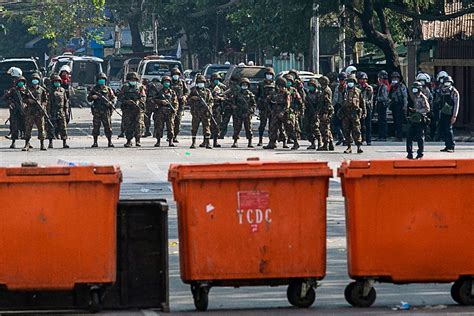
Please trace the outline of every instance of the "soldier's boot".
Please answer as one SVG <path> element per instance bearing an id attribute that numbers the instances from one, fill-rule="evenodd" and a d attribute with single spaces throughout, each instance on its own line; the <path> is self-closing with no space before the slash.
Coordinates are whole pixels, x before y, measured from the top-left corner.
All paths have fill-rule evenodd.
<path id="1" fill-rule="evenodd" d="M 124 138 L 125 137 L 124 132 L 125 131 L 121 131 L 121 132 L 118 136 L 118 138 Z"/>
<path id="2" fill-rule="evenodd" d="M 325 142 L 323 144 L 323 146 L 322 146 L 317 149 L 317 151 L 328 151 L 328 144 L 329 143 Z"/>
<path id="3" fill-rule="evenodd" d="M 12 142 L 10 146 L 10 149 L 15 149 L 16 148 L 15 141 L 16 140 L 12 140 Z"/>
<path id="4" fill-rule="evenodd" d="M 143 136 L 144 138 L 148 137 L 152 135 L 149 129 L 147 129 L 144 134 Z"/>
<path id="5" fill-rule="evenodd" d="M 201 148 L 205 148 L 206 146 L 206 140 L 204 137 L 203 142 L 198 146 Z"/>
<path id="6" fill-rule="evenodd" d="M 257 145 L 258 147 L 259 145 L 259 147 L 263 145 L 263 136 L 259 136 L 259 141 Z"/>
<path id="7" fill-rule="evenodd" d="M 249 139 L 248 140 L 248 148 L 254 148 L 253 144 L 252 143 L 252 138 L 251 138 Z"/>
<path id="8" fill-rule="evenodd" d="M 277 147 L 275 143 L 276 142 L 271 141 L 265 146 L 263 146 L 263 149 L 276 149 Z"/>
<path id="9" fill-rule="evenodd" d="M 364 152 L 361 147 L 361 145 L 357 145 L 357 153 L 360 154 Z"/>
<path id="10" fill-rule="evenodd" d="M 161 146 L 160 141 L 161 143 L 161 138 L 157 138 L 157 140 L 154 146 L 155 147 L 160 147 Z"/>
<path id="11" fill-rule="evenodd" d="M 108 143 L 108 147 L 110 148 L 114 148 L 114 146 L 112 142 L 112 136 L 107 136 Z"/>
<path id="12" fill-rule="evenodd" d="M 53 140 L 51 139 L 49 139 L 48 149 L 53 149 Z"/>
<path id="13" fill-rule="evenodd" d="M 289 144 L 294 144 L 294 141 L 291 139 L 289 137 L 286 143 Z"/>
<path id="14" fill-rule="evenodd" d="M 293 146 L 292 146 L 291 150 L 297 150 L 300 146 L 297 139 L 295 138 L 293 142 Z"/>
<path id="15" fill-rule="evenodd" d="M 33 149 L 33 147 L 30 142 L 29 147 L 29 149 Z"/>
<path id="16" fill-rule="evenodd" d="M 351 145 L 348 145 L 347 149 L 343 152 L 347 154 L 352 153 L 352 150 Z"/>
<path id="17" fill-rule="evenodd" d="M 173 139 L 173 143 L 179 143 L 178 138 L 177 140 L 177 136 L 176 135 Z"/>
<path id="18" fill-rule="evenodd" d="M 25 139 L 25 144 L 23 148 L 22 147 L 22 151 L 29 151 L 30 147 L 30 141 L 29 139 Z"/>
<path id="19" fill-rule="evenodd" d="M 98 136 L 93 136 L 93 143 L 91 147 L 92 148 L 97 148 L 98 146 Z"/>
<path id="20" fill-rule="evenodd" d="M 321 151 L 322 146 L 322 142 L 321 139 L 318 139 L 317 144 L 317 151 Z"/>
<path id="21" fill-rule="evenodd" d="M 135 146 L 137 147 L 141 147 L 140 138 L 141 137 L 135 137 Z"/>
<path id="22" fill-rule="evenodd" d="M 67 140 L 63 140 L 63 148 L 66 149 L 70 148 L 68 144 L 67 145 Z"/>
<path id="23" fill-rule="evenodd" d="M 316 149 L 316 146 L 314 141 L 311 141 L 311 145 L 307 147 L 308 150 L 312 150 Z"/>
<path id="24" fill-rule="evenodd" d="M 284 139 L 283 142 L 283 146 L 282 147 L 286 149 L 290 147 L 287 145 L 286 139 Z"/>
<path id="25" fill-rule="evenodd" d="M 212 149 L 212 147 L 210 143 L 210 139 L 209 138 L 205 138 L 204 142 L 205 144 L 205 148 L 208 149 Z"/>
<path id="26" fill-rule="evenodd" d="M 132 147 L 132 144 L 131 139 L 127 139 L 127 141 L 124 145 L 124 147 L 128 148 Z"/>
<path id="27" fill-rule="evenodd" d="M 172 138 L 171 138 L 168 140 L 169 144 L 168 146 L 171 147 L 176 147 L 176 145 L 174 143 Z"/>
<path id="28" fill-rule="evenodd" d="M 232 146 L 230 147 L 233 148 L 238 148 L 237 140 L 238 141 L 237 139 L 234 139 L 234 142 Z"/>
<path id="29" fill-rule="evenodd" d="M 335 147 L 334 149 L 334 145 L 332 141 L 330 141 L 328 145 L 328 150 L 330 151 L 334 151 Z"/>
<path id="30" fill-rule="evenodd" d="M 44 140 L 40 140 L 40 150 L 42 151 L 46 151 L 47 150 L 44 144 Z"/>
<path id="31" fill-rule="evenodd" d="M 190 149 L 195 149 L 196 147 L 196 137 L 192 137 L 192 143 L 190 147 Z"/>
<path id="32" fill-rule="evenodd" d="M 216 148 L 221 148 L 221 146 L 218 142 L 218 138 L 216 135 L 213 139 L 213 147 Z"/>

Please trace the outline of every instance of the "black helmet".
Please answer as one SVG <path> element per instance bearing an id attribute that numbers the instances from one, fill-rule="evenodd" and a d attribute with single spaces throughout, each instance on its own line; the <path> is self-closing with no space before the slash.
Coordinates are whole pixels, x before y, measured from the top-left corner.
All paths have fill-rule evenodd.
<path id="1" fill-rule="evenodd" d="M 276 83 L 277 86 L 280 87 L 286 87 L 287 85 L 287 80 L 284 78 L 279 78 Z"/>
<path id="2" fill-rule="evenodd" d="M 129 72 L 126 76 L 126 80 L 139 80 L 139 77 L 137 73 L 135 72 Z"/>
<path id="3" fill-rule="evenodd" d="M 107 80 L 107 77 L 105 73 L 102 72 L 97 75 L 97 80 L 99 79 L 103 79 Z"/>
<path id="4" fill-rule="evenodd" d="M 368 80 L 368 76 L 367 73 L 363 72 L 360 72 L 358 76 L 359 81 L 360 80 L 363 79 Z"/>
<path id="5" fill-rule="evenodd" d="M 395 71 L 396 72 L 394 72 L 391 74 L 391 78 L 401 78 L 401 77 L 400 73 Z"/>
<path id="6" fill-rule="evenodd" d="M 323 76 L 319 78 L 318 79 L 318 80 L 321 85 L 325 85 L 325 86 L 329 85 L 330 81 L 328 77 L 327 76 Z"/>
<path id="7" fill-rule="evenodd" d="M 291 75 L 295 74 L 294 75 L 293 77 L 296 79 L 298 78 L 298 71 L 296 69 L 292 69 L 287 72 Z"/>
<path id="8" fill-rule="evenodd" d="M 381 70 L 378 74 L 378 78 L 385 80 L 389 79 L 388 78 L 388 72 L 384 70 Z"/>
<path id="9" fill-rule="evenodd" d="M 347 74 L 344 72 L 342 72 L 338 74 L 337 78 L 339 81 L 346 80 L 347 78 Z"/>

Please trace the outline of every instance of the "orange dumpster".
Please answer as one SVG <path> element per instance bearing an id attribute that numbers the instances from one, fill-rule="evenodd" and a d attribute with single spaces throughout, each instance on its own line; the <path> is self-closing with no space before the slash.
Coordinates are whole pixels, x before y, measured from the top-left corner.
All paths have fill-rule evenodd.
<path id="1" fill-rule="evenodd" d="M 358 161 L 344 162 L 339 170 L 346 207 L 348 270 L 350 277 L 356 281 L 350 284 L 345 291 L 346 300 L 353 306 L 368 307 L 374 303 L 376 295 L 373 285 L 375 281 L 399 284 L 414 283 L 445 283 L 454 282 L 451 292 L 452 298 L 457 302 L 464 305 L 474 305 L 473 277 L 474 273 L 474 259 L 472 229 L 474 225 L 474 213 L 471 208 L 474 203 L 474 160 L 452 160 L 390 161 Z"/>
<path id="2" fill-rule="evenodd" d="M 0 195 L 2 199 L 0 217 L 0 284 L 10 290 L 43 291 L 72 289 L 79 284 L 90 286 L 91 302 L 91 309 L 100 308 L 102 285 L 114 283 L 116 276 L 116 209 L 122 176 L 118 167 L 98 166 L 72 167 L 39 167 L 32 165 L 17 168 L 0 168 Z"/>
<path id="3" fill-rule="evenodd" d="M 316 282 L 325 276 L 326 262 L 326 202 L 329 179 L 333 174 L 325 162 L 271 162 L 249 161 L 245 163 L 233 163 L 198 165 L 171 165 L 168 178 L 173 184 L 174 197 L 177 202 L 178 214 L 181 277 L 184 282 L 190 284 L 196 308 L 205 311 L 208 306 L 208 292 L 212 286 L 289 285 L 287 292 L 289 302 L 294 306 L 309 307 L 314 303 Z"/>

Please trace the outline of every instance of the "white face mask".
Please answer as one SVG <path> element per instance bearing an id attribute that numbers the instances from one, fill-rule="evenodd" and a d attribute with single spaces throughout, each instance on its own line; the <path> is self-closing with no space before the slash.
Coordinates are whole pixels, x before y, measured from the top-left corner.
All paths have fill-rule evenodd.
<path id="1" fill-rule="evenodd" d="M 396 80 L 392 80 L 391 84 L 392 83 L 394 85 L 398 84 L 398 81 Z"/>
<path id="2" fill-rule="evenodd" d="M 417 94 L 419 90 L 418 88 L 413 88 L 412 91 L 414 94 Z"/>
<path id="3" fill-rule="evenodd" d="M 177 81 L 179 79 L 179 75 L 173 75 L 172 79 L 173 77 L 173 80 Z"/>
<path id="4" fill-rule="evenodd" d="M 444 85 L 444 87 L 449 88 L 453 85 L 452 84 L 451 82 L 445 82 Z"/>
<path id="5" fill-rule="evenodd" d="M 269 74 L 267 74 L 266 77 L 267 80 L 272 80 L 273 79 L 273 75 Z"/>
<path id="6" fill-rule="evenodd" d="M 243 90 L 247 90 L 248 89 L 248 85 L 242 85 L 241 88 Z"/>
<path id="7" fill-rule="evenodd" d="M 205 83 L 201 82 L 199 83 L 197 83 L 197 87 L 201 89 L 205 87 Z"/>

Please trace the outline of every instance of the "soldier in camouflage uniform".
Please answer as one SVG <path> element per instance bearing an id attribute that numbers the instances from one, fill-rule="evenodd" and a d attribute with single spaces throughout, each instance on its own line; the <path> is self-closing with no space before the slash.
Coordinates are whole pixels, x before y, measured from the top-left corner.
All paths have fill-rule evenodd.
<path id="1" fill-rule="evenodd" d="M 318 115 L 320 127 L 320 131 L 322 139 L 323 145 L 319 150 L 322 151 L 334 151 L 333 138 L 331 128 L 332 117 L 334 113 L 334 109 L 332 105 L 332 91 L 329 85 L 330 83 L 329 78 L 323 76 L 318 79 L 321 86 L 321 90 L 319 102 Z"/>
<path id="2" fill-rule="evenodd" d="M 151 122 L 155 105 L 152 100 L 157 96 L 161 86 L 158 79 L 154 78 L 151 82 L 146 79 L 142 80 L 142 85 L 146 92 L 146 99 L 145 112 L 146 116 L 144 116 L 144 122 L 145 130 L 143 136 L 144 138 L 152 136 L 151 129 Z"/>
<path id="3" fill-rule="evenodd" d="M 198 75 L 196 81 L 196 87 L 192 89 L 192 90 L 189 96 L 188 103 L 191 109 L 192 119 L 192 128 L 191 132 L 192 136 L 192 143 L 190 148 L 192 149 L 196 148 L 196 138 L 198 130 L 200 124 L 202 124 L 204 140 L 200 147 L 212 148 L 209 141 L 210 135 L 210 129 L 211 113 L 213 106 L 213 101 L 212 92 L 205 87 L 206 82 L 206 78 L 202 75 Z"/>
<path id="4" fill-rule="evenodd" d="M 232 148 L 238 147 L 237 143 L 239 138 L 239 135 L 242 129 L 242 125 L 244 125 L 247 141 L 248 139 L 248 148 L 253 148 L 252 139 L 253 136 L 252 131 L 252 125 L 251 121 L 256 108 L 256 103 L 254 94 L 249 90 L 250 84 L 250 80 L 247 78 L 242 78 L 240 81 L 240 86 L 241 90 L 234 95 L 234 99 L 232 103 L 234 104 L 234 132 L 233 136 L 234 142 Z"/>
<path id="5" fill-rule="evenodd" d="M 341 108 L 337 114 L 342 121 L 343 130 L 347 148 L 343 153 L 352 153 L 352 142 L 353 138 L 357 147 L 357 153 L 363 153 L 361 147 L 362 143 L 361 128 L 361 122 L 365 117 L 365 109 L 364 100 L 361 95 L 360 91 L 356 86 L 356 79 L 355 75 L 350 75 L 347 79 L 347 89 L 343 97 L 343 103 Z"/>
<path id="6" fill-rule="evenodd" d="M 125 134 L 127 141 L 124 147 L 132 147 L 132 139 L 135 138 L 135 143 L 136 147 L 141 147 L 140 139 L 144 128 L 144 117 L 146 98 L 146 92 L 143 86 L 139 82 L 138 73 L 132 72 L 127 74 L 126 78 L 127 82 L 118 92 L 118 98 L 122 105 Z"/>
<path id="7" fill-rule="evenodd" d="M 223 103 L 222 114 L 222 121 L 220 130 L 220 134 L 219 138 L 222 139 L 226 136 L 231 117 L 233 116 L 233 103 L 232 105 L 233 95 L 235 94 L 240 90 L 239 83 L 237 78 L 232 77 L 228 88 L 225 92 L 226 98 Z"/>
<path id="8" fill-rule="evenodd" d="M 214 101 L 214 105 L 212 111 L 214 119 L 211 123 L 211 136 L 213 140 L 213 147 L 220 148 L 221 146 L 218 142 L 218 138 L 220 133 L 220 129 L 222 124 L 222 115 L 225 99 L 224 93 L 228 88 L 221 82 L 221 78 L 218 73 L 211 74 L 211 83 L 209 89 L 211 90 Z"/>
<path id="9" fill-rule="evenodd" d="M 277 80 L 277 91 L 271 98 L 270 103 L 272 104 L 271 109 L 270 130 L 269 141 L 268 145 L 263 147 L 265 149 L 275 149 L 278 136 L 279 128 L 283 125 L 288 135 L 294 142 L 293 150 L 299 148 L 298 142 L 294 126 L 294 116 L 290 110 L 292 97 L 288 89 L 286 79 L 281 78 Z"/>
<path id="10" fill-rule="evenodd" d="M 362 140 L 369 146 L 371 145 L 372 135 L 372 128 L 373 106 L 374 92 L 372 87 L 368 83 L 368 75 L 364 72 L 360 72 L 358 76 L 358 88 L 361 92 L 361 95 L 364 100 L 366 111 L 366 115 L 365 119 L 361 122 L 362 126 Z"/>
<path id="11" fill-rule="evenodd" d="M 308 92 L 305 99 L 305 127 L 307 130 L 308 141 L 309 140 L 311 144 L 307 149 L 309 150 L 313 150 L 315 149 L 320 150 L 322 145 L 322 141 L 320 129 L 320 123 L 318 114 L 320 105 L 320 95 L 321 93 L 319 83 L 315 79 L 311 79 L 308 84 Z M 315 146 L 317 141 L 317 147 Z"/>
<path id="12" fill-rule="evenodd" d="M 48 113 L 55 128 L 54 129 L 50 126 L 48 126 L 48 135 L 49 143 L 48 148 L 53 148 L 53 139 L 59 134 L 63 142 L 63 148 L 69 148 L 67 141 L 68 136 L 67 133 L 67 117 L 68 113 L 70 113 L 68 100 L 66 91 L 61 85 L 61 78 L 57 75 L 53 75 L 51 78 L 51 84 L 52 86 L 49 93 Z"/>
<path id="13" fill-rule="evenodd" d="M 155 128 L 154 135 L 157 140 L 155 147 L 160 147 L 160 142 L 163 135 L 165 124 L 167 129 L 167 139 L 170 147 L 175 147 L 173 140 L 174 138 L 174 123 L 175 115 L 179 108 L 179 104 L 177 96 L 175 92 L 171 87 L 171 77 L 167 76 L 163 76 L 161 81 L 162 85 L 162 88 L 158 94 L 157 97 L 150 101 L 155 104 L 154 113 L 154 120 Z"/>
<path id="14" fill-rule="evenodd" d="M 24 151 L 28 151 L 30 148 L 30 138 L 31 140 L 33 126 L 36 125 L 38 132 L 38 138 L 40 141 L 40 150 L 47 150 L 44 144 L 45 134 L 45 127 L 44 112 L 45 114 L 48 103 L 48 97 L 46 89 L 40 85 L 41 79 L 41 75 L 38 73 L 34 73 L 31 78 L 31 84 L 28 90 L 26 102 L 25 121 L 26 128 L 25 131 L 25 144 Z"/>
<path id="15" fill-rule="evenodd" d="M 184 110 L 187 102 L 187 97 L 189 93 L 189 90 L 185 82 L 181 77 L 181 71 L 177 68 L 173 68 L 171 73 L 172 75 L 171 88 L 176 94 L 179 104 L 178 109 L 175 115 L 174 120 L 174 137 L 173 142 L 178 143 L 177 137 L 180 131 L 181 127 L 181 121 L 184 114 Z"/>
<path id="16" fill-rule="evenodd" d="M 265 75 L 265 79 L 259 84 L 257 94 L 256 96 L 260 122 L 259 127 L 259 141 L 257 146 L 263 146 L 263 137 L 266 126 L 269 125 L 271 108 L 268 101 L 275 92 L 275 87 L 274 78 L 275 74 L 273 68 L 267 66 Z"/>
<path id="17" fill-rule="evenodd" d="M 304 103 L 303 99 L 295 86 L 295 82 L 292 75 L 287 74 L 283 77 L 287 80 L 287 89 L 291 97 L 290 114 L 292 114 L 288 117 L 292 120 L 292 124 L 296 134 L 297 139 L 299 139 L 301 134 L 300 123 L 299 124 L 301 115 L 303 115 L 304 111 Z M 290 132 L 286 131 L 288 138 L 287 144 L 295 144 L 289 133 Z M 296 145 L 291 148 L 294 150 L 299 148 L 299 144 Z"/>
<path id="18" fill-rule="evenodd" d="M 304 119 L 305 106 L 306 94 L 303 81 L 300 78 L 297 69 L 292 69 L 287 73 L 293 77 L 293 81 L 292 87 L 295 88 L 301 98 L 301 104 L 296 112 L 296 116 L 295 127 L 298 134 L 298 139 L 307 139 L 307 135 L 305 134 Z"/>
<path id="19" fill-rule="evenodd" d="M 112 140 L 112 125 L 111 118 L 114 105 L 116 101 L 115 95 L 112 89 L 106 85 L 107 77 L 104 72 L 97 75 L 97 83 L 91 90 L 87 98 L 89 102 L 93 102 L 91 107 L 93 116 L 93 132 L 92 130 L 93 141 L 92 148 L 98 147 L 98 138 L 100 134 L 100 128 L 103 124 L 105 135 L 108 141 L 108 147 L 110 148 L 114 147 Z"/>
<path id="20" fill-rule="evenodd" d="M 20 76 L 16 79 L 15 86 L 9 90 L 4 94 L 4 98 L 9 107 L 10 111 L 10 122 L 11 140 L 12 142 L 10 146 L 11 150 L 16 148 L 15 144 L 17 139 L 19 139 L 19 134 L 20 130 L 23 130 L 25 115 L 26 106 L 25 101 L 27 93 L 26 84 L 26 77 Z"/>

